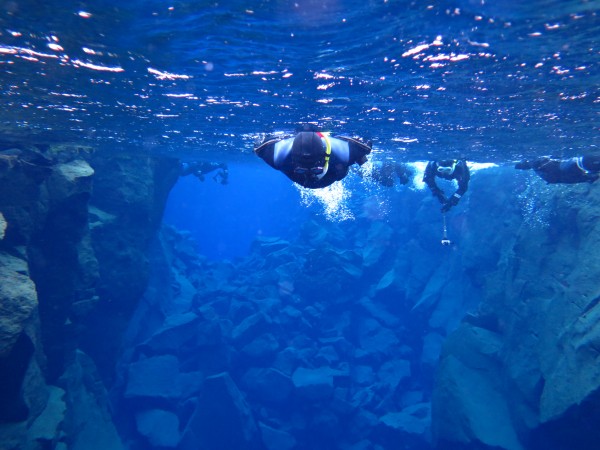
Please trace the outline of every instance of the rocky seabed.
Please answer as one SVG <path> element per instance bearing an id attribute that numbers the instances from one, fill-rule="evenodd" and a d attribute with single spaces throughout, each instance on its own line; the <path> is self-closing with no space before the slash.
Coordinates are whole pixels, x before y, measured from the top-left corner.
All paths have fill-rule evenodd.
<path id="1" fill-rule="evenodd" d="M 248 257 L 235 261 L 210 261 L 197 254 L 196 245 L 188 234 L 160 224 L 167 195 L 178 177 L 179 162 L 170 158 L 97 157 L 91 149 L 74 146 L 15 146 L 0 154 L 0 449 L 266 449 L 270 450 L 307 449 L 593 449 L 598 441 L 599 405 L 598 336 L 600 191 L 597 185 L 547 186 L 528 175 L 501 168 L 474 174 L 468 195 L 448 216 L 453 247 L 439 245 L 439 208 L 425 193 L 401 192 L 407 211 L 378 219 L 364 215 L 351 222 L 331 223 L 317 218 L 303 225 L 299 239 L 289 242 L 276 237 L 257 238 Z"/>

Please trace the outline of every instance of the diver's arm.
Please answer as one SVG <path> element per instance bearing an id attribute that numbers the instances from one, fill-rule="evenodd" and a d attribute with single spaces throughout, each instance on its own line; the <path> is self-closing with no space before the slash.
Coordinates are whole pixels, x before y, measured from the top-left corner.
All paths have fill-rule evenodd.
<path id="1" fill-rule="evenodd" d="M 462 197 L 467 191 L 470 178 L 470 172 L 466 162 L 461 160 L 462 161 L 458 161 L 455 170 L 455 178 L 458 183 L 458 188 L 456 192 L 449 198 L 442 209 L 442 212 L 446 212 L 450 210 L 453 206 L 456 206 Z"/>
<path id="2" fill-rule="evenodd" d="M 276 168 L 274 162 L 274 154 L 275 144 L 280 140 L 276 139 L 272 139 L 270 140 L 266 140 L 260 144 L 255 146 L 254 150 L 255 154 L 265 161 L 269 165 L 274 168 Z"/>
<path id="3" fill-rule="evenodd" d="M 282 170 L 283 169 L 290 154 L 294 138 L 289 138 L 279 137 L 265 140 L 264 142 L 255 147 L 254 152 L 272 167 L 278 170 Z"/>
<path id="4" fill-rule="evenodd" d="M 400 181 L 400 183 L 404 185 L 408 183 L 410 179 L 413 175 L 413 171 L 407 164 L 401 163 L 395 163 L 394 168 L 395 172 L 398 177 Z"/>
<path id="5" fill-rule="evenodd" d="M 443 192 L 438 186 L 435 180 L 435 164 L 432 160 L 427 165 L 424 174 L 423 181 L 429 188 L 434 196 L 438 198 L 441 203 L 445 203 L 446 199 Z"/>
<path id="6" fill-rule="evenodd" d="M 348 166 L 356 163 L 360 165 L 364 164 L 367 160 L 367 155 L 371 153 L 372 147 L 372 143 L 369 141 L 365 143 L 358 139 L 346 136 L 335 136 L 334 139 L 338 139 L 344 141 L 348 144 L 349 155 L 348 160 Z"/>

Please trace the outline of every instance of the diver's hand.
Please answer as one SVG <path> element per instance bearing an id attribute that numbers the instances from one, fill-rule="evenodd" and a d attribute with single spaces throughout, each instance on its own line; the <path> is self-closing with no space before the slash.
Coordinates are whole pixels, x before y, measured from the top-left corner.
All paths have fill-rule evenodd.
<path id="1" fill-rule="evenodd" d="M 255 152 L 259 151 L 263 148 L 270 144 L 277 142 L 282 139 L 282 137 L 264 134 L 262 134 L 257 137 L 254 142 L 254 150 Z"/>
<path id="2" fill-rule="evenodd" d="M 517 162 L 514 167 L 519 170 L 527 170 L 532 168 L 532 163 L 529 161 L 519 161 L 521 162 Z"/>
<path id="3" fill-rule="evenodd" d="M 456 194 L 454 194 L 448 199 L 441 209 L 441 212 L 444 213 L 448 212 L 453 206 L 457 205 L 460 199 L 460 195 Z"/>
<path id="4" fill-rule="evenodd" d="M 439 192 L 434 193 L 435 196 L 443 206 L 444 205 L 448 202 L 448 200 L 443 193 L 444 192 L 439 191 Z"/>

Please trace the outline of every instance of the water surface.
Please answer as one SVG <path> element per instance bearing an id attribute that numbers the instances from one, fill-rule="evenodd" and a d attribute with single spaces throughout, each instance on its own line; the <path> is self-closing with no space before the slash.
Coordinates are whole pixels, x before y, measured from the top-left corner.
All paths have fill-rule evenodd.
<path id="1" fill-rule="evenodd" d="M 540 0 L 529 2 L 471 0 L 411 1 L 400 0 L 198 1 L 98 1 L 94 2 L 7 0 L 0 7 L 0 76 L 2 93 L 0 123 L 3 141 L 61 142 L 67 140 L 119 152 L 167 153 L 186 158 L 211 158 L 252 160 L 253 139 L 264 132 L 293 130 L 297 123 L 311 121 L 335 132 L 365 136 L 374 140 L 375 154 L 409 162 L 459 154 L 475 161 L 503 162 L 541 154 L 570 155 L 597 150 L 600 73 L 600 24 L 597 1 Z"/>

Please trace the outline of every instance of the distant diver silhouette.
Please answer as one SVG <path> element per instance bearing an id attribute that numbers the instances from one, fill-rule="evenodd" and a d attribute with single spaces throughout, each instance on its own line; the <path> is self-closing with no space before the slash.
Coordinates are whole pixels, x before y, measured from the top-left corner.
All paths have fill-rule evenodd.
<path id="1" fill-rule="evenodd" d="M 204 181 L 206 174 L 215 171 L 219 171 L 212 177 L 214 181 L 224 185 L 228 183 L 228 178 L 229 176 L 228 167 L 225 163 L 221 163 L 202 161 L 196 161 L 192 162 L 186 162 L 182 163 L 181 171 L 180 175 L 182 176 L 193 175 L 201 181 Z"/>

